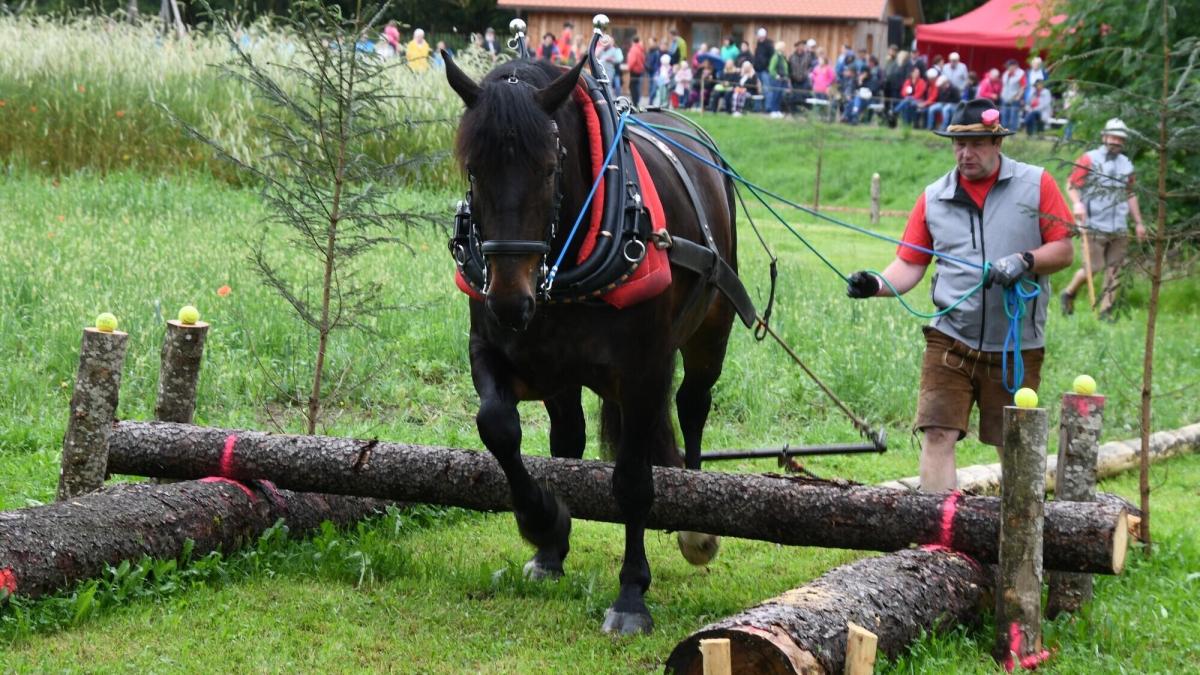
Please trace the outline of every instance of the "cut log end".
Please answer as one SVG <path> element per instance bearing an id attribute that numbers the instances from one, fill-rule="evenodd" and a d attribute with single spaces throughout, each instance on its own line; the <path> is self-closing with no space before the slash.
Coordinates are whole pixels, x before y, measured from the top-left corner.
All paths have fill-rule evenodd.
<path id="1" fill-rule="evenodd" d="M 202 321 L 197 321 L 193 324 L 185 324 L 176 319 L 170 319 L 166 322 L 172 326 L 185 329 L 202 329 L 207 328 L 211 325 L 206 322 Z"/>
<path id="2" fill-rule="evenodd" d="M 1129 534 L 1131 525 L 1130 522 L 1131 516 L 1125 512 L 1121 512 L 1118 517 L 1118 522 L 1113 534 L 1113 547 L 1112 566 L 1113 574 L 1121 574 L 1124 568 L 1128 544 Z"/>
<path id="3" fill-rule="evenodd" d="M 726 629 L 706 631 L 694 634 L 677 645 L 667 660 L 665 671 L 677 675 L 704 675 L 704 661 L 700 649 L 701 642 L 714 639 L 728 639 L 731 673 L 754 673 L 764 675 L 792 675 L 796 673 L 822 675 L 826 672 L 812 654 L 798 647 L 790 637 L 776 630 L 761 629 L 750 626 L 739 626 Z"/>

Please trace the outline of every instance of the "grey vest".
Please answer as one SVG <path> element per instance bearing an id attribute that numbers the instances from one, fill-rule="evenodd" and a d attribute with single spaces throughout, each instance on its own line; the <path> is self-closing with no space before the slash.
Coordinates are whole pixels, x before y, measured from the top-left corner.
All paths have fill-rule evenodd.
<path id="1" fill-rule="evenodd" d="M 958 184 L 956 168 L 927 187 L 925 192 L 926 218 L 934 249 L 949 256 L 982 265 L 984 261 L 994 261 L 1011 254 L 1034 250 L 1042 245 L 1039 219 L 1041 168 L 1021 163 L 1002 155 L 999 174 L 981 211 Z M 1005 313 L 1002 287 L 995 286 L 977 291 L 945 316 L 934 319 L 931 326 L 979 351 L 1002 351 L 1009 320 Z M 941 310 L 950 306 L 979 283 L 981 273 L 979 269 L 939 256 L 932 282 L 931 294 L 934 305 Z M 1044 347 L 1044 328 L 1050 290 L 1048 276 L 1038 275 L 1035 280 L 1041 288 L 1041 294 L 1027 303 L 1025 317 L 1022 321 L 1021 348 L 1026 349 Z"/>
<path id="2" fill-rule="evenodd" d="M 1082 198 L 1087 210 L 1087 228 L 1106 233 L 1127 234 L 1128 199 L 1130 195 L 1128 187 L 1134 168 L 1130 159 L 1123 154 L 1119 154 L 1114 158 L 1109 159 L 1109 153 L 1106 147 L 1100 147 L 1085 154 L 1091 161 L 1090 172 L 1082 189 Z"/>

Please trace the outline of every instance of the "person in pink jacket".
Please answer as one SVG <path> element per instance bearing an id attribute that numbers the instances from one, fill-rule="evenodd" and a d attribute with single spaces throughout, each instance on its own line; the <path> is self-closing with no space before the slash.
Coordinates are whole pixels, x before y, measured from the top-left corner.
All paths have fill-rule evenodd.
<path id="1" fill-rule="evenodd" d="M 822 56 L 818 60 L 818 64 L 813 70 L 811 75 L 812 89 L 815 96 L 823 99 L 828 98 L 828 93 L 830 87 L 836 79 L 836 73 L 833 67 L 829 64 L 828 59 Z"/>
<path id="2" fill-rule="evenodd" d="M 985 98 L 992 101 L 998 105 L 999 103 L 1001 88 L 1001 77 L 998 69 L 992 68 L 988 73 L 979 86 L 977 98 Z"/>

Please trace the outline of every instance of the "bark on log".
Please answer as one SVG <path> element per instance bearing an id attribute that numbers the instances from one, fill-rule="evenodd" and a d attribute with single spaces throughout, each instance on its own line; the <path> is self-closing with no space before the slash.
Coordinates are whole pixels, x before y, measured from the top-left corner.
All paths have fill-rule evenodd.
<path id="1" fill-rule="evenodd" d="M 209 325 L 203 321 L 189 326 L 175 320 L 168 320 L 162 350 L 158 391 L 155 408 L 155 418 L 160 421 L 192 423 L 196 402 L 196 393 L 204 346 Z"/>
<path id="2" fill-rule="evenodd" d="M 489 453 L 316 436 L 289 436 L 176 424 L 118 422 L 109 443 L 109 467 L 115 473 L 172 478 L 218 475 L 243 480 L 265 478 L 293 490 L 367 496 L 493 511 L 510 510 L 510 491 L 501 470 Z M 889 551 L 943 540 L 944 495 L 916 493 L 782 476 L 721 474 L 655 467 L 655 498 L 647 526 L 656 529 L 696 531 L 797 545 Z M 1081 504 L 1061 502 L 1047 508 L 1047 565 L 1056 569 L 1118 574 L 1123 566 L 1127 538 L 1125 509 L 1110 503 Z M 605 462 L 526 457 L 524 462 L 535 479 L 546 482 L 576 517 L 609 522 L 623 522 L 611 493 L 612 465 Z M 997 561 L 1000 508 L 996 497 L 963 497 L 951 515 L 949 546 L 985 563 Z"/>
<path id="3" fill-rule="evenodd" d="M 1043 659 L 1041 623 L 1041 592 L 1043 573 L 1042 549 L 1045 494 L 1045 462 L 1048 431 L 1046 409 L 1009 406 L 1004 409 L 1003 425 L 1001 519 L 998 587 L 996 594 L 996 638 L 992 655 L 1011 672 L 1017 664 L 1032 668 Z"/>
<path id="4" fill-rule="evenodd" d="M 937 547 L 906 550 L 860 560 L 836 568 L 808 584 L 735 615 L 701 628 L 678 644 L 666 662 L 666 672 L 690 675 L 699 675 L 701 666 L 697 648 L 700 639 L 729 638 L 734 673 L 842 673 L 846 661 L 848 624 L 854 622 L 878 635 L 877 649 L 893 658 L 924 632 L 976 621 L 989 579 L 984 568 L 963 555 Z"/>
<path id="5" fill-rule="evenodd" d="M 1060 418 L 1059 448 L 1056 477 L 1056 499 L 1085 502 L 1096 500 L 1096 466 L 1098 442 L 1102 427 L 1104 397 L 1065 393 L 1062 400 Z M 1070 613 L 1077 611 L 1093 597 L 1093 580 L 1091 575 L 1079 573 L 1050 571 L 1047 575 L 1048 589 L 1046 616 L 1052 619 L 1065 612 Z"/>
<path id="6" fill-rule="evenodd" d="M 296 535 L 317 528 L 325 519 L 339 525 L 352 523 L 382 509 L 389 503 L 382 500 L 291 492 L 260 483 L 243 484 L 221 478 L 166 484 L 121 484 L 56 504 L 0 512 L 0 587 L 22 596 L 37 597 L 65 587 L 75 582 L 100 575 L 107 566 L 148 555 L 155 558 L 176 558 L 188 538 L 194 542 L 194 553 L 199 556 L 218 549 L 227 553 L 254 541 L 281 518 Z"/>
<path id="7" fill-rule="evenodd" d="M 1200 424 L 1193 424 L 1175 430 L 1155 432 L 1150 439 L 1150 460 L 1153 464 L 1178 455 L 1200 452 Z M 1114 476 L 1140 466 L 1140 438 L 1102 444 L 1098 451 L 1096 475 L 1098 480 Z M 964 466 L 957 471 L 957 484 L 962 491 L 974 494 L 999 494 L 1000 468 L 999 463 Z M 918 490 L 920 477 L 911 476 L 883 483 L 879 487 L 898 489 Z M 1048 491 L 1054 492 L 1057 469 L 1057 455 L 1050 455 L 1047 459 L 1046 482 Z"/>
<path id="8" fill-rule="evenodd" d="M 98 489 L 102 486 L 106 475 L 106 447 L 119 397 L 119 388 L 128 335 L 120 331 L 106 332 L 91 327 L 84 329 L 76 380 L 71 402 L 67 429 L 64 439 L 57 499 L 61 501 Z"/>

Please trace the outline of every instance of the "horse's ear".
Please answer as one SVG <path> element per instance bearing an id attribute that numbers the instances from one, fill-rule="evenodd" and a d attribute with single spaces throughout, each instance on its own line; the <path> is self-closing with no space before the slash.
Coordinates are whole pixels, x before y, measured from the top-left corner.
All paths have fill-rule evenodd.
<path id="1" fill-rule="evenodd" d="M 541 108 L 548 114 L 553 115 L 561 105 L 565 102 L 577 85 L 579 77 L 586 60 L 582 59 L 570 70 L 564 73 L 545 87 L 535 92 L 535 99 Z"/>
<path id="2" fill-rule="evenodd" d="M 479 97 L 481 90 L 480 86 L 469 76 L 460 69 L 446 50 L 442 50 L 441 54 L 444 60 L 447 79 L 451 87 L 460 97 L 469 109 L 473 106 Z"/>

